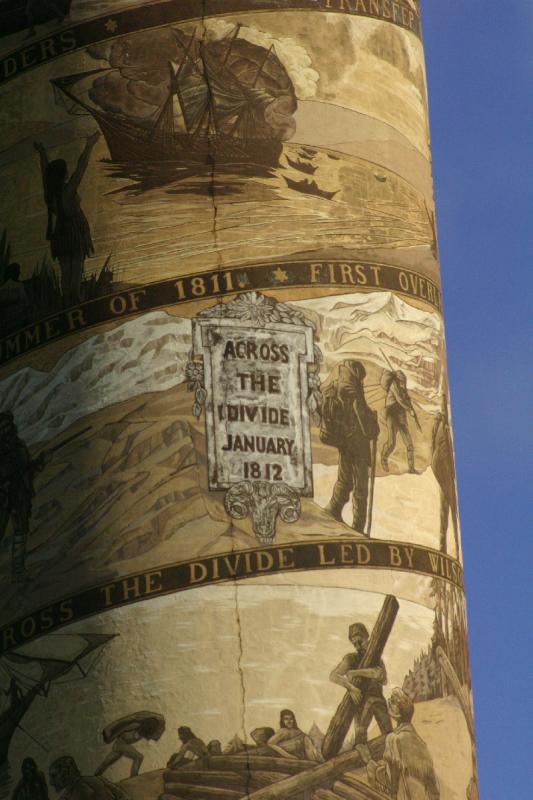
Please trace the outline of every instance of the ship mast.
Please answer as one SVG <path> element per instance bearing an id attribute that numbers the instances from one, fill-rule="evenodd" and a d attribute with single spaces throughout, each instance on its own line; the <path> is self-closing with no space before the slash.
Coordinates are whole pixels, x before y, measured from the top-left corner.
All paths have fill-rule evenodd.
<path id="1" fill-rule="evenodd" d="M 234 31 L 229 43 L 228 48 L 224 57 L 223 64 L 226 65 L 232 50 L 234 41 L 236 40 L 239 34 L 241 27 L 242 27 L 240 23 L 237 24 Z"/>
<path id="2" fill-rule="evenodd" d="M 256 85 L 272 52 L 273 52 L 273 46 L 272 44 L 266 53 L 264 58 L 258 70 L 251 88 L 255 88 Z"/>
<path id="3" fill-rule="evenodd" d="M 0 713 L 0 769 L 7 763 L 9 749 L 12 738 L 24 717 L 38 696 L 47 698 L 52 684 L 76 668 L 80 669 L 81 675 L 85 678 L 90 668 L 84 669 L 81 661 L 110 642 L 117 634 L 79 634 L 86 642 L 85 646 L 73 660 L 67 660 L 56 658 L 33 657 L 16 652 L 5 654 L 3 667 L 9 675 L 16 673 L 15 668 L 6 665 L 5 661 L 19 665 L 40 664 L 42 669 L 42 675 L 29 690 L 19 696 L 15 696 L 7 709 Z"/>
<path id="4" fill-rule="evenodd" d="M 271 45 L 265 55 L 262 61 L 256 74 L 253 82 L 251 86 L 252 90 L 255 87 L 258 81 L 261 76 L 263 71 L 270 56 L 273 51 L 273 45 Z M 246 112 L 246 107 L 239 112 L 230 130 L 229 135 L 233 135 L 237 128 L 241 120 L 242 116 Z"/>
<path id="5" fill-rule="evenodd" d="M 157 130 L 163 133 L 164 139 L 168 136 L 172 137 L 174 133 L 173 100 L 174 96 L 177 95 L 183 114 L 183 103 L 179 87 L 178 79 L 183 69 L 185 64 L 190 57 L 190 53 L 192 46 L 196 39 L 196 31 L 194 31 L 185 50 L 185 53 L 177 71 L 175 73 L 173 63 L 169 62 L 170 77 L 169 94 L 159 113 L 152 129 L 150 140 L 152 140 Z"/>

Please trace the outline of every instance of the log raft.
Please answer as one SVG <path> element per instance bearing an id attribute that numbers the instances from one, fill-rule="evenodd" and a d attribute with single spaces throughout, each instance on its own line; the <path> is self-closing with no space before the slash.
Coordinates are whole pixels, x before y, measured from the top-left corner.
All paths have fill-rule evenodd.
<path id="1" fill-rule="evenodd" d="M 382 794 L 370 794 L 370 787 L 345 773 L 364 767 L 360 754 L 355 750 L 342 754 L 324 763 L 247 754 L 215 756 L 195 761 L 191 764 L 175 770 L 165 770 L 164 777 L 165 791 L 159 800 L 197 800 L 217 797 L 232 800 L 288 800 L 301 795 L 304 791 L 329 790 L 334 797 L 317 796 L 317 800 L 345 800 L 347 791 L 352 791 L 351 798 L 356 797 L 360 800 L 382 800 Z M 381 736 L 368 743 L 372 757 L 377 760 L 383 756 L 385 736 Z M 331 792 L 334 783 L 341 778 L 345 793 Z M 244 782 L 237 788 L 236 778 Z"/>
<path id="2" fill-rule="evenodd" d="M 332 719 L 322 746 L 325 763 L 257 754 L 251 749 L 238 754 L 226 754 L 202 758 L 175 770 L 169 769 L 164 773 L 165 791 L 159 800 L 208 800 L 215 797 L 228 800 L 289 800 L 311 791 L 315 800 L 384 800 L 384 795 L 348 773 L 365 766 L 357 750 L 338 755 L 354 715 L 356 705 L 347 691 Z M 370 637 L 366 651 L 361 661 L 361 668 L 378 666 L 400 606 L 394 596 L 387 596 Z M 376 761 L 382 757 L 386 736 L 381 736 L 368 743 L 371 755 Z"/>

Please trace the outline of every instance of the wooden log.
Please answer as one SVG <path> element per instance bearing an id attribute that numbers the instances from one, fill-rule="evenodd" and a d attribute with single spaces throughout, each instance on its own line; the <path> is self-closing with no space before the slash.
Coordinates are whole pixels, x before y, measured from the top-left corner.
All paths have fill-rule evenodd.
<path id="1" fill-rule="evenodd" d="M 197 784 L 207 786 L 219 786 L 225 788 L 239 788 L 243 793 L 246 789 L 246 775 L 235 772 L 210 770 L 183 771 L 177 770 L 165 770 L 163 774 L 165 785 L 177 783 Z"/>
<path id="2" fill-rule="evenodd" d="M 276 783 L 290 776 L 287 773 L 264 771 L 257 770 L 249 773 L 249 789 L 258 789 Z"/>
<path id="3" fill-rule="evenodd" d="M 378 666 L 391 631 L 399 608 L 398 600 L 393 595 L 387 595 L 369 640 L 367 648 L 360 664 L 360 669 Z M 337 755 L 341 748 L 348 731 L 355 712 L 355 705 L 349 693 L 346 692 L 331 721 L 322 744 L 322 753 L 325 760 L 329 759 Z M 355 687 L 359 688 L 362 680 L 357 678 L 354 682 Z"/>
<path id="4" fill-rule="evenodd" d="M 165 770 L 163 774 L 165 785 L 185 783 L 206 786 L 216 786 L 228 789 L 239 789 L 241 794 L 267 786 L 290 777 L 287 773 L 264 771 L 258 770 L 250 771 L 232 772 L 206 769 L 202 771 L 176 770 Z"/>
<path id="5" fill-rule="evenodd" d="M 242 791 L 226 789 L 214 786 L 199 785 L 195 785 L 183 783 L 169 783 L 165 785 L 165 793 L 173 798 L 178 797 L 184 800 L 197 800 L 198 797 L 204 800 L 208 800 L 208 798 L 217 798 L 217 800 L 239 800 L 244 795 Z"/>
<path id="6" fill-rule="evenodd" d="M 342 800 L 342 798 L 337 794 L 330 790 L 323 789 L 319 789 L 314 791 L 312 798 L 312 800 Z"/>
<path id="7" fill-rule="evenodd" d="M 356 751 L 350 751 L 298 774 L 293 775 L 280 782 L 247 795 L 241 800 L 287 800 L 293 796 L 303 792 L 328 785 L 334 780 L 347 771 L 359 768 L 364 766 L 360 754 Z M 372 757 L 377 760 L 382 757 L 385 743 L 385 736 L 372 740 L 368 744 Z"/>
<path id="8" fill-rule="evenodd" d="M 375 788 L 370 787 L 362 778 L 361 771 L 355 772 L 346 772 L 340 780 L 349 785 L 356 786 L 362 785 L 364 789 L 370 792 L 378 793 L 379 797 L 381 797 L 380 790 Z"/>
<path id="9" fill-rule="evenodd" d="M 463 687 L 455 670 L 442 647 L 438 645 L 437 650 L 437 655 L 440 665 L 451 685 L 454 693 L 460 705 L 463 712 L 471 739 L 473 744 L 475 743 L 475 732 L 474 719 L 469 700 L 465 695 Z"/>
<path id="10" fill-rule="evenodd" d="M 225 771 L 244 771 L 248 772 L 257 770 L 283 772 L 292 775 L 306 770 L 317 765 L 315 762 L 290 758 L 248 755 L 222 755 L 222 756 L 210 756 L 207 764 L 209 769 L 217 769 Z"/>
<path id="11" fill-rule="evenodd" d="M 364 782 L 349 775 L 344 775 L 341 780 L 334 783 L 333 788 L 339 795 L 347 800 L 390 800 L 386 795 L 370 786 Z"/>

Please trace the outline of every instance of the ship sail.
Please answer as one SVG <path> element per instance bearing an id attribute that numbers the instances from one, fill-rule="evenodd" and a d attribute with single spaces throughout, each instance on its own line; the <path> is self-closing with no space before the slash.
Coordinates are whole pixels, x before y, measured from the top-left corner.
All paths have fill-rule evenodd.
<path id="1" fill-rule="evenodd" d="M 58 105 L 62 105 L 69 114 L 74 115 L 85 115 L 91 113 L 91 108 L 80 96 L 80 94 L 75 91 L 75 87 L 85 79 L 94 78 L 99 75 L 112 70 L 104 67 L 91 70 L 76 74 L 63 76 L 51 79 L 51 82 L 54 89 L 54 95 L 55 101 Z"/>
<path id="2" fill-rule="evenodd" d="M 193 60 L 186 62 L 178 71 L 175 76 L 175 88 L 188 133 L 194 133 L 200 130 L 210 110 L 210 98 L 209 85 L 200 67 L 200 62 Z"/>
<path id="3" fill-rule="evenodd" d="M 142 63 L 108 67 L 107 71 L 114 70 L 111 78 L 101 80 L 103 69 L 52 79 L 53 88 L 63 96 L 63 102 L 69 113 L 90 113 L 102 130 L 113 161 L 128 164 L 170 160 L 188 167 L 215 159 L 219 163 L 253 163 L 271 167 L 278 166 L 283 142 L 295 127 L 292 117 L 298 105 L 291 79 L 272 46 L 268 48 L 251 42 L 241 35 L 241 27 L 237 25 L 230 35 L 214 40 L 199 40 L 194 32 L 190 35 L 174 28 L 175 54 L 164 64 L 159 64 L 152 74 L 161 74 L 150 93 L 146 91 Z M 144 98 L 136 107 L 136 116 L 132 113 L 131 96 Z M 149 113 L 151 102 L 158 93 L 162 99 Z M 135 80 L 140 82 L 136 93 Z"/>
<path id="4" fill-rule="evenodd" d="M 104 646 L 115 638 L 116 634 L 80 634 L 69 638 L 81 640 L 74 655 L 68 658 L 49 657 L 38 654 L 34 655 L 24 650 L 3 655 L 1 664 L 5 673 L 10 677 L 11 683 L 9 689 L 5 692 L 9 699 L 9 707 L 0 713 L 0 769 L 7 760 L 10 742 L 25 715 L 37 697 L 48 697 L 51 686 L 70 674 L 76 668 L 84 678 L 95 663 L 84 663 L 91 655 L 98 656 Z M 59 639 L 61 635 L 49 635 L 44 641 L 52 643 Z"/>

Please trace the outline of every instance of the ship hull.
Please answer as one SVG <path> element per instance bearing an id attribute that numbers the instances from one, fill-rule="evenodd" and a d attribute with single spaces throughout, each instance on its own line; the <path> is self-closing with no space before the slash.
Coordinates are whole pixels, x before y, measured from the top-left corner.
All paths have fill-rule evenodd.
<path id="1" fill-rule="evenodd" d="M 271 139 L 256 139 L 246 140 L 221 134 L 198 135 L 183 133 L 174 133 L 164 134 L 141 129 L 129 124 L 121 125 L 103 115 L 92 113 L 101 129 L 107 144 L 112 161 L 123 163 L 137 163 L 170 161 L 185 167 L 217 165 L 246 164 L 272 168 L 277 167 L 282 151 L 282 141 Z"/>

